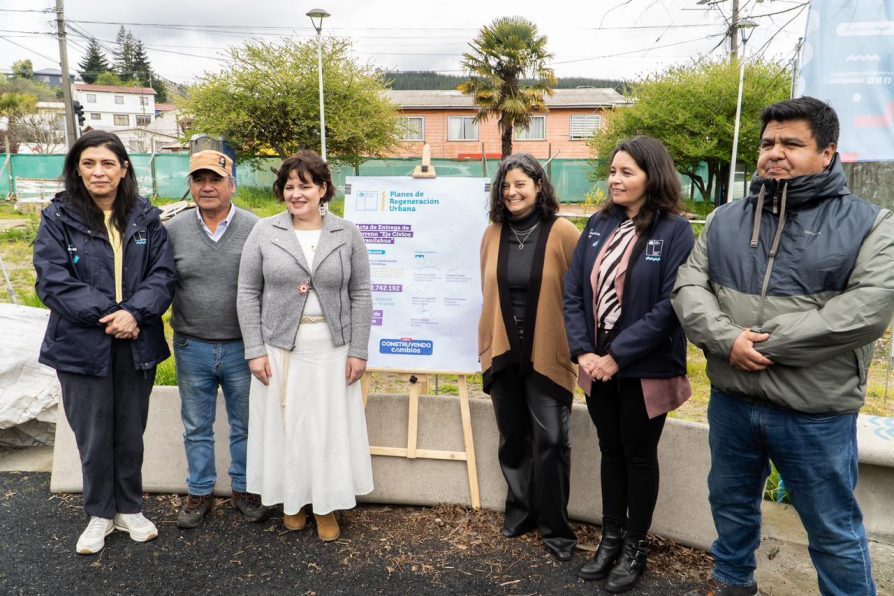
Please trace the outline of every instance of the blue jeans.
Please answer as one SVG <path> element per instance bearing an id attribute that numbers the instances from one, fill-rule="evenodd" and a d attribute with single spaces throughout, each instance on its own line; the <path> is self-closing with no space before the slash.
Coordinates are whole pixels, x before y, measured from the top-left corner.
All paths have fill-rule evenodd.
<path id="1" fill-rule="evenodd" d="M 229 471 L 233 491 L 246 492 L 245 472 L 251 374 L 244 356 L 243 341 L 214 342 L 197 340 L 176 334 L 173 341 L 178 385 L 181 399 L 181 414 L 184 427 L 184 442 L 188 466 L 188 491 L 194 495 L 211 495 L 216 481 L 216 475 L 213 426 L 215 420 L 218 386 L 223 390 L 230 428 L 230 449 L 231 463 Z"/>
<path id="2" fill-rule="evenodd" d="M 877 594 L 872 578 L 869 551 L 861 513 L 854 494 L 858 473 L 858 459 L 856 435 L 856 414 L 807 414 L 752 402 L 712 389 L 708 411 L 709 435 L 712 462 L 708 480 L 709 498 L 718 537 L 710 550 L 715 559 L 714 579 L 737 587 L 754 585 L 755 553 L 760 541 L 761 505 L 763 489 L 770 470 L 769 459 L 773 461 L 785 481 L 788 494 L 808 534 L 809 552 L 818 576 L 820 592 L 825 595 L 859 596 Z"/>

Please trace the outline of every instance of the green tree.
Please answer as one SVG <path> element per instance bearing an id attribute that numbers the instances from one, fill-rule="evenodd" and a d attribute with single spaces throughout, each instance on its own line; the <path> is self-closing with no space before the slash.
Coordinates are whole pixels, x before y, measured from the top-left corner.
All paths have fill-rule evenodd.
<path id="1" fill-rule="evenodd" d="M 7 80 L 0 76 L 0 93 L 12 93 L 28 95 L 36 97 L 38 101 L 59 101 L 62 95 L 62 91 L 61 87 L 54 89 L 44 83 L 18 77 Z"/>
<path id="2" fill-rule="evenodd" d="M 151 87 L 156 91 L 155 102 L 164 102 L 168 100 L 164 83 L 158 78 L 154 72 L 141 40 L 135 40 L 133 47 L 133 74 L 143 87 Z"/>
<path id="3" fill-rule="evenodd" d="M 122 80 L 115 72 L 103 72 L 96 79 L 95 84 L 100 85 L 127 87 L 142 87 L 142 82 L 135 80 Z"/>
<path id="4" fill-rule="evenodd" d="M 33 80 L 34 76 L 34 71 L 32 61 L 29 59 L 24 59 L 13 63 L 12 70 L 15 77 L 29 80 Z"/>
<path id="5" fill-rule="evenodd" d="M 280 44 L 251 40 L 243 45 L 229 48 L 230 65 L 218 74 L 206 74 L 200 82 L 187 90 L 187 97 L 177 102 L 184 112 L 189 134 L 205 133 L 225 136 L 242 158 L 249 159 L 273 152 L 283 159 L 303 148 L 320 149 L 317 48 L 315 39 L 304 43 L 284 39 Z M 350 44 L 345 40 L 329 38 L 323 41 L 325 112 L 328 158 L 332 161 L 358 166 L 368 157 L 384 155 L 397 146 L 399 139 L 396 107 L 383 96 L 385 88 L 382 78 L 369 67 L 358 64 L 349 55 Z"/>
<path id="6" fill-rule="evenodd" d="M 546 64 L 553 57 L 546 49 L 547 37 L 539 34 L 535 23 L 520 17 L 503 17 L 495 20 L 491 25 L 483 27 L 479 34 L 470 44 L 472 51 L 463 54 L 463 67 L 467 72 L 469 79 L 457 87 L 461 92 L 472 96 L 479 110 L 475 118 L 477 122 L 483 122 L 492 116 L 497 118 L 501 136 L 501 150 L 504 158 L 512 153 L 512 139 L 514 127 L 525 127 L 530 124 L 532 115 L 546 110 L 544 96 L 550 95 L 557 81 L 553 72 Z"/>
<path id="7" fill-rule="evenodd" d="M 111 67 L 97 40 L 91 37 L 84 58 L 79 64 L 79 74 L 86 83 L 90 84 L 94 84 L 100 75 L 111 71 Z"/>
<path id="8" fill-rule="evenodd" d="M 135 74 L 135 42 L 133 34 L 122 25 L 117 33 L 116 42 L 116 46 L 114 54 L 114 72 L 120 79 L 126 81 L 139 79 Z"/>
<path id="9" fill-rule="evenodd" d="M 633 106 L 606 113 L 606 123 L 590 141 L 591 151 L 598 157 L 607 156 L 620 141 L 639 134 L 654 136 L 665 144 L 674 160 L 678 171 L 690 179 L 703 197 L 713 197 L 717 203 L 724 195 L 731 155 L 739 76 L 739 61 L 701 61 L 688 66 L 672 68 L 663 73 L 652 76 L 639 83 L 633 83 L 628 97 L 634 102 Z M 753 172 L 759 149 L 759 114 L 767 105 L 789 98 L 790 72 L 782 64 L 760 61 L 749 61 L 745 68 L 738 157 Z M 607 175 L 608 163 L 598 160 L 595 175 L 601 178 Z M 707 178 L 700 175 L 705 164 L 707 168 Z"/>
<path id="10" fill-rule="evenodd" d="M 7 117 L 7 129 L 4 135 L 5 152 L 10 154 L 12 142 L 11 139 L 12 133 L 19 119 L 36 110 L 37 98 L 32 95 L 17 93 L 0 93 L 0 118 Z"/>

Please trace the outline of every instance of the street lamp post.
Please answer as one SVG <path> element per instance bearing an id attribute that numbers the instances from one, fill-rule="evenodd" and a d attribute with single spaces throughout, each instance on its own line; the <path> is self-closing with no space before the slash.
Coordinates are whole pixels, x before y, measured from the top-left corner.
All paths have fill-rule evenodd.
<path id="1" fill-rule="evenodd" d="M 317 34 L 319 92 L 320 110 L 321 157 L 325 163 L 327 159 L 325 117 L 325 108 L 323 78 L 322 47 L 322 42 L 321 35 L 323 19 L 329 17 L 330 13 L 322 9 L 317 8 L 310 11 L 306 14 L 310 19 Z"/>
<path id="2" fill-rule="evenodd" d="M 732 201 L 735 182 L 738 142 L 740 126 L 745 64 L 747 42 L 754 28 L 757 26 L 755 22 L 748 20 L 738 21 L 737 28 L 742 35 L 742 57 L 739 59 L 740 63 L 740 68 L 734 128 L 734 133 L 731 159 L 726 201 L 728 203 Z"/>

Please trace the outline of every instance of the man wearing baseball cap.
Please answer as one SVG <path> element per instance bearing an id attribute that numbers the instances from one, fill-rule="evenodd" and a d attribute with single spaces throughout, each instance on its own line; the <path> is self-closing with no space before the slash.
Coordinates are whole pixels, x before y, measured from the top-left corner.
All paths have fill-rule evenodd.
<path id="1" fill-rule="evenodd" d="M 177 517 L 178 528 L 198 527 L 212 506 L 216 474 L 213 428 L 218 388 L 222 389 L 230 427 L 230 473 L 233 505 L 241 511 L 246 521 L 262 522 L 270 513 L 256 495 L 246 492 L 245 475 L 250 373 L 246 360 L 236 312 L 237 277 L 243 244 L 258 219 L 253 213 L 236 207 L 232 202 L 235 189 L 232 159 L 220 152 L 205 150 L 191 155 L 188 181 L 197 210 L 184 212 L 169 222 L 168 229 L 178 275 L 171 322 L 174 332 L 174 350 L 184 432 L 184 442 L 188 466 L 188 496 Z"/>

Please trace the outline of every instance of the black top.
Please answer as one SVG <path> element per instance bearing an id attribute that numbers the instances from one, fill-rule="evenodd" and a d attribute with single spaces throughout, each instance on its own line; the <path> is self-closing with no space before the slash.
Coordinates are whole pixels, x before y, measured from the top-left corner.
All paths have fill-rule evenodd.
<path id="1" fill-rule="evenodd" d="M 527 296 L 535 250 L 542 226 L 542 222 L 540 210 L 536 209 L 521 219 L 508 219 L 509 231 L 504 235 L 508 256 L 507 284 L 509 289 L 513 314 L 518 326 L 525 318 L 527 307 Z"/>

